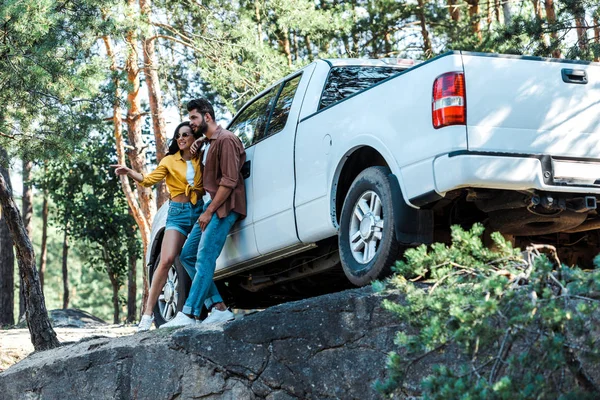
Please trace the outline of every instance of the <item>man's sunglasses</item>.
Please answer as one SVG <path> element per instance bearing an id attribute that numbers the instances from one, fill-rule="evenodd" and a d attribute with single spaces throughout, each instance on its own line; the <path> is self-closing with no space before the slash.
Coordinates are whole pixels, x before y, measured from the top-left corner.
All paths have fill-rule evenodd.
<path id="1" fill-rule="evenodd" d="M 179 133 L 175 136 L 175 140 L 176 139 L 182 138 L 180 137 L 186 138 L 193 135 L 190 134 L 192 133 L 183 132 L 185 133 Z"/>

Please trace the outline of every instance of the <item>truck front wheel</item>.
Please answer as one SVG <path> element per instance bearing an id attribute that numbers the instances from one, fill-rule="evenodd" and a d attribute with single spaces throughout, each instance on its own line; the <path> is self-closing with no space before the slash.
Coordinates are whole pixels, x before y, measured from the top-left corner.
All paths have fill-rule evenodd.
<path id="1" fill-rule="evenodd" d="M 353 182 L 343 203 L 338 239 L 341 262 L 345 273 L 350 282 L 358 286 L 363 286 L 388 274 L 391 266 L 396 260 L 401 247 L 397 241 L 394 232 L 394 211 L 392 197 L 392 188 L 389 176 L 390 172 L 388 168 L 379 166 L 368 168 L 361 172 Z"/>
<path id="2" fill-rule="evenodd" d="M 156 304 L 153 309 L 154 321 L 156 328 L 169 321 L 175 316 L 177 312 L 182 310 L 184 304 L 188 294 L 191 283 L 189 276 L 177 256 L 174 262 L 170 267 L 168 272 L 167 279 L 162 289 Z M 154 274 L 160 262 L 160 253 L 153 265 L 149 275 L 149 282 L 151 282 Z"/>

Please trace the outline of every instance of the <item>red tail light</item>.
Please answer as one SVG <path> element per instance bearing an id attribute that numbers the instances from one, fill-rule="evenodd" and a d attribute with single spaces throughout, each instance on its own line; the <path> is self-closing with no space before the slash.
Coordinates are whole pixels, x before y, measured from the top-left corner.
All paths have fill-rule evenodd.
<path id="1" fill-rule="evenodd" d="M 433 83 L 432 116 L 433 126 L 437 129 L 445 126 L 456 125 L 466 125 L 466 95 L 464 77 L 463 72 L 451 72 L 439 76 Z"/>

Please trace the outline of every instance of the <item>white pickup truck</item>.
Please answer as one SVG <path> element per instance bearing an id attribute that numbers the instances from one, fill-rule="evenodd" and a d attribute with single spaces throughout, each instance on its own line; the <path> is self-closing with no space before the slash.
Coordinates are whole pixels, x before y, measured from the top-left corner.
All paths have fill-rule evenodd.
<path id="1" fill-rule="evenodd" d="M 534 239 L 554 243 L 574 261 L 590 260 L 597 251 L 600 222 L 595 208 L 600 189 L 600 65 L 588 62 L 463 52 L 450 52 L 416 65 L 391 65 L 380 60 L 318 60 L 266 88 L 238 112 L 228 127 L 245 145 L 248 158 L 243 170 L 249 214 L 233 228 L 217 264 L 215 279 L 230 303 L 238 307 L 259 307 L 272 302 L 329 291 L 351 284 L 363 285 L 386 274 L 405 246 L 447 239 L 451 224 L 469 226 L 478 220 L 520 242 Z M 171 318 L 187 294 L 185 272 L 176 261 L 155 311 L 159 320 Z M 157 214 L 152 231 L 152 245 L 147 257 L 150 278 L 158 259 L 167 210 L 165 205 Z"/>

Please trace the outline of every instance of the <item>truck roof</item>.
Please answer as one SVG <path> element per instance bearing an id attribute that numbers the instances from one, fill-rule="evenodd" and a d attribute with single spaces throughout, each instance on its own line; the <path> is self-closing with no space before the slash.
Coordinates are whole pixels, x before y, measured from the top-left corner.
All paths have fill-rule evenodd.
<path id="1" fill-rule="evenodd" d="M 323 61 L 328 62 L 332 67 L 343 66 L 389 66 L 381 60 L 377 59 L 369 59 L 347 58 L 337 58 L 335 59 L 323 59 Z"/>
<path id="2" fill-rule="evenodd" d="M 336 59 L 322 59 L 326 62 L 332 67 L 347 66 L 370 66 L 393 67 L 397 67 L 405 69 L 421 62 L 420 61 L 412 60 L 391 58 L 383 59 L 370 59 L 348 58 L 338 58 Z"/>

